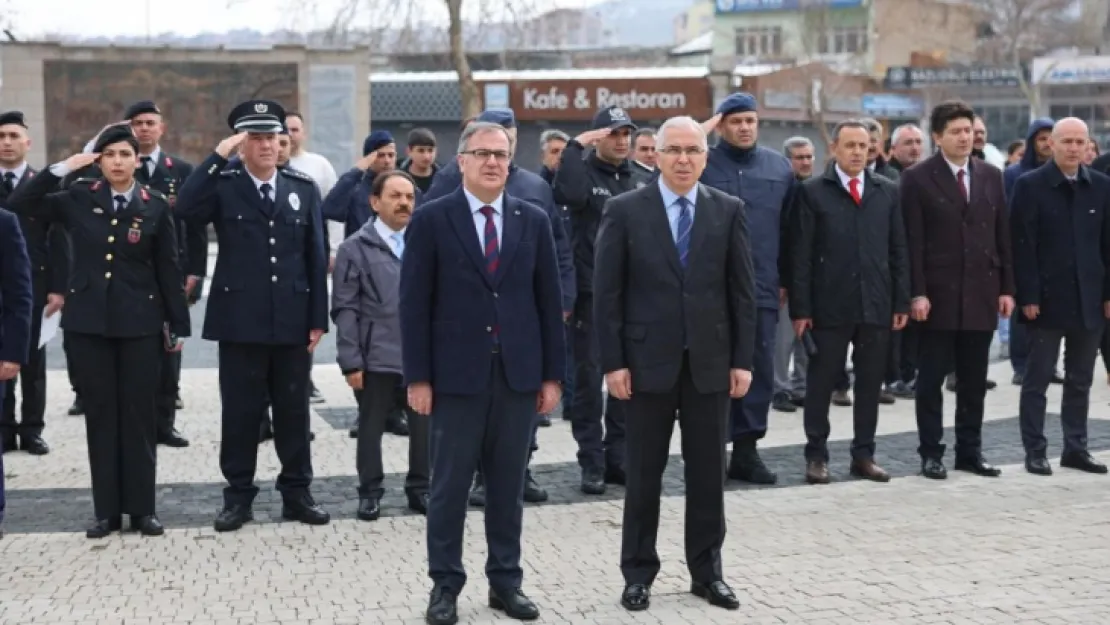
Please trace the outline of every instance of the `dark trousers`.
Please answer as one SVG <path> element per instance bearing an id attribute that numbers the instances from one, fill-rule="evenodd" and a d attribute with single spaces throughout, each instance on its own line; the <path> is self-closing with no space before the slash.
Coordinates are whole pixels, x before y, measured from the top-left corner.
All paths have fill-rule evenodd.
<path id="1" fill-rule="evenodd" d="M 656 548 L 663 474 L 668 462 L 670 442 L 677 414 L 680 428 L 685 485 L 685 555 L 692 580 L 704 583 L 722 579 L 721 551 L 726 529 L 723 492 L 726 461 L 727 425 L 729 405 L 728 392 L 700 393 L 691 378 L 688 356 L 684 356 L 678 382 L 671 391 L 660 393 L 635 391 L 626 404 L 629 420 L 627 469 L 620 566 L 626 583 L 651 585 L 660 569 L 660 560 Z"/>
<path id="2" fill-rule="evenodd" d="M 32 310 L 31 345 L 27 364 L 22 366 L 16 379 L 5 382 L 6 391 L 3 397 L 0 419 L 0 438 L 17 434 L 23 437 L 41 436 L 44 426 L 44 419 L 46 399 L 46 357 L 45 348 L 37 348 L 41 333 L 41 322 L 43 307 L 39 305 Z M 21 392 L 20 421 L 16 421 L 16 387 L 18 383 Z"/>
<path id="3" fill-rule="evenodd" d="M 808 441 L 805 450 L 805 456 L 808 461 L 828 461 L 827 441 L 831 428 L 828 416 L 831 396 L 839 378 L 843 374 L 848 345 L 852 345 L 852 359 L 855 378 L 853 412 L 854 437 L 852 442 L 851 453 L 854 460 L 870 459 L 874 456 L 878 411 L 878 402 L 887 361 L 887 345 L 890 327 L 859 324 L 850 326 L 826 328 L 814 328 L 811 333 L 818 352 L 810 358 L 807 374 L 808 385 L 804 405 L 804 427 Z"/>
<path id="4" fill-rule="evenodd" d="M 76 398 L 80 398 L 81 394 L 78 388 L 77 376 L 74 370 L 74 359 L 70 352 L 69 332 L 62 330 L 63 344 L 63 351 L 66 357 L 67 375 L 73 392 Z"/>
<path id="5" fill-rule="evenodd" d="M 1030 338 L 1030 348 L 1020 396 L 1019 418 L 1023 444 L 1027 457 L 1046 458 L 1047 443 L 1044 434 L 1046 406 L 1046 391 L 1055 373 L 1061 340 L 1065 343 L 1064 362 L 1065 372 L 1060 413 L 1064 439 L 1063 454 L 1087 451 L 1087 425 L 1089 406 L 1089 393 L 1093 378 L 1093 371 L 1103 329 L 1091 330 L 1084 329 L 1064 330 L 1027 326 L 1026 330 Z"/>
<path id="6" fill-rule="evenodd" d="M 1100 350 L 1104 366 L 1109 377 L 1110 375 L 1110 320 L 1107 324 L 1103 331 L 1100 346 Z"/>
<path id="7" fill-rule="evenodd" d="M 918 372 L 920 355 L 922 327 L 919 322 L 910 320 L 902 331 L 896 333 L 900 336 L 898 352 L 898 380 L 908 383 L 916 379 Z"/>
<path id="8" fill-rule="evenodd" d="M 1020 375 L 1024 375 L 1026 371 L 1026 365 L 1030 349 L 1030 342 L 1029 329 L 1026 323 L 1019 322 L 1016 314 L 1011 318 L 1010 333 L 1010 360 L 1014 374 Z"/>
<path id="9" fill-rule="evenodd" d="M 365 372 L 363 376 L 363 390 L 356 393 L 359 412 L 356 464 L 359 479 L 358 493 L 360 498 L 380 499 L 384 493 L 383 482 L 382 440 L 388 417 L 394 406 L 400 406 L 407 416 L 410 429 L 408 440 L 408 471 L 404 486 L 406 492 L 411 496 L 427 492 L 429 479 L 428 436 L 428 421 L 426 417 L 415 414 L 408 405 L 406 389 L 400 385 L 402 378 L 401 374 Z"/>
<path id="10" fill-rule="evenodd" d="M 74 369 L 83 400 L 95 515 L 97 519 L 107 519 L 122 514 L 137 516 L 155 514 L 156 453 L 156 424 L 155 401 L 164 347 L 162 335 L 122 339 L 67 332 Z"/>
<path id="11" fill-rule="evenodd" d="M 575 397 L 575 384 L 577 364 L 575 360 L 575 333 L 574 318 L 572 314 L 565 326 L 566 361 L 567 365 L 566 378 L 563 385 L 564 391 L 562 397 L 563 417 L 568 420 L 573 420 L 573 409 Z"/>
<path id="12" fill-rule="evenodd" d="M 756 320 L 756 339 L 753 359 L 752 380 L 748 393 L 743 398 L 732 400 L 730 410 L 730 437 L 732 441 L 745 440 L 760 440 L 766 433 L 768 415 L 773 395 L 774 385 L 774 356 L 777 324 L 779 315 L 777 309 L 758 308 Z"/>
<path id="13" fill-rule="evenodd" d="M 604 470 L 608 467 L 621 467 L 624 461 L 625 433 L 624 416 L 616 399 L 611 399 L 603 405 L 602 376 L 600 369 L 600 355 L 592 320 L 592 297 L 580 295 L 576 305 L 574 347 L 576 364 L 572 433 L 578 445 L 578 462 L 582 469 Z"/>
<path id="14" fill-rule="evenodd" d="M 6 505 L 4 474 L 3 453 L 4 455 L 4 442 L 3 437 L 0 437 L 0 523 L 3 522 Z M 6 385 L 0 385 L 0 402 L 5 395 Z"/>
<path id="15" fill-rule="evenodd" d="M 178 389 L 181 361 L 181 352 L 164 352 L 162 367 L 159 383 L 157 399 L 157 412 L 158 416 L 157 431 L 159 438 L 168 437 L 174 430 L 176 413 L 176 399 L 178 395 Z"/>
<path id="16" fill-rule="evenodd" d="M 485 529 L 488 551 L 486 574 L 491 588 L 514 589 L 521 585 L 523 574 L 520 564 L 520 540 L 522 528 L 525 474 L 536 409 L 536 392 L 516 392 L 509 387 L 500 357 L 494 357 L 488 386 L 472 395 L 435 394 L 430 422 L 430 448 L 432 471 L 427 518 L 427 542 L 429 574 L 435 585 L 459 593 L 468 579 L 462 564 L 463 539 L 471 481 L 479 464 L 483 467 L 486 491 Z"/>
<path id="17" fill-rule="evenodd" d="M 260 431 L 259 422 L 268 402 L 272 399 L 272 417 L 275 449 L 282 466 L 275 486 L 286 498 L 307 491 L 313 477 L 310 451 L 308 389 L 310 355 L 305 345 L 275 345 L 249 344 L 221 341 L 219 345 L 219 375 L 222 416 L 220 466 L 228 485 L 224 490 L 225 505 L 250 505 L 259 490 L 254 484 Z"/>
<path id="18" fill-rule="evenodd" d="M 993 337 L 992 331 L 946 331 L 922 330 L 918 377 L 915 393 L 915 404 L 919 443 L 918 451 L 922 458 L 942 458 L 945 451 L 943 441 L 943 387 L 946 375 L 953 370 L 959 382 L 956 392 L 955 423 L 956 459 L 976 459 L 981 451 L 981 432 L 984 414 L 984 404 L 990 348 Z"/>

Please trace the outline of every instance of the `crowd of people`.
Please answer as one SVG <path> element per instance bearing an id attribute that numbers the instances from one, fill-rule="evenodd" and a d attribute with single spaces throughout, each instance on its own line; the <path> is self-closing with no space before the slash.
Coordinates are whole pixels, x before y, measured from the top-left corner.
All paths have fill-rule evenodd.
<path id="1" fill-rule="evenodd" d="M 844 120 L 831 129 L 827 163 L 818 165 L 812 140 L 794 136 L 779 149 L 760 144 L 757 100 L 735 92 L 706 121 L 676 116 L 655 129 L 640 128 L 621 107 L 603 107 L 578 137 L 550 129 L 541 137 L 543 166 L 537 173 L 516 166 L 518 128 L 513 110 L 494 108 L 464 122 L 454 156 L 437 165 L 439 144 L 427 128 L 409 133 L 403 163 L 391 133 L 373 130 L 353 168 L 339 177 L 326 158 L 308 151 L 305 117 L 267 99 L 242 102 L 228 116 L 229 135 L 196 167 L 161 150 L 165 121 L 155 102 L 138 102 L 78 153 L 37 172 L 26 165 L 29 131 L 20 112 L 0 114 L 0 378 L 5 399 L 0 448 L 42 455 L 46 365 L 39 339 L 41 321 L 61 313 L 76 414 L 85 414 L 95 519 L 86 536 L 99 539 L 122 529 L 123 514 L 143 536 L 162 535 L 155 499 L 156 445 L 188 446 L 175 424 L 181 351 L 191 333 L 188 309 L 209 279 L 203 339 L 219 342 L 220 465 L 227 483 L 215 530 L 233 531 L 252 521 L 258 445 L 271 437 L 282 468 L 276 480 L 284 518 L 320 526 L 331 517 L 312 497 L 312 352 L 333 325 L 338 365 L 357 402 L 358 519 L 376 521 L 384 492 L 381 439 L 387 431 L 409 436 L 408 508 L 427 516 L 427 558 L 433 586 L 425 618 L 433 625 L 457 623 L 457 599 L 468 578 L 461 562 L 467 506 L 485 506 L 490 607 L 525 621 L 540 613 L 523 591 L 520 546 L 524 504 L 548 497 L 529 469 L 537 434 L 561 405 L 577 443 L 582 493 L 597 496 L 616 484 L 625 488 L 621 604 L 630 611 L 647 610 L 660 562 L 655 548 L 662 480 L 674 424 L 681 426 L 687 503 L 686 546 L 692 593 L 728 610 L 741 604 L 722 574 L 725 479 L 772 485 L 778 479 L 758 453 L 771 410 L 804 412 L 806 482 L 829 483 L 830 405 L 853 407 L 850 475 L 879 483 L 891 479 L 875 457 L 879 406 L 903 399 L 915 402 L 922 476 L 944 480 L 943 388 L 955 393 L 954 469 L 994 478 L 1002 473 L 984 454 L 981 434 L 991 347 L 997 330 L 1013 365 L 1027 471 L 1051 475 L 1044 429 L 1047 386 L 1062 383 L 1063 466 L 1098 474 L 1108 470 L 1087 451 L 1088 396 L 1110 309 L 1110 166 L 1080 119 L 1036 120 L 1003 161 L 974 110 L 958 100 L 936 105 L 925 130 L 908 123 L 890 133 L 872 119 Z M 218 241 L 214 273 L 208 278 L 208 227 Z M 23 418 L 15 419 L 17 377 Z M 1056 370 L 1064 342 L 1064 375 Z"/>

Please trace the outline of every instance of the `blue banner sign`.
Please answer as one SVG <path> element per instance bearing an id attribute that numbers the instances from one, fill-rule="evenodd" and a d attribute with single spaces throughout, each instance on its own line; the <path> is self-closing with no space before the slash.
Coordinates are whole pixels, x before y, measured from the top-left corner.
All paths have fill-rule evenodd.
<path id="1" fill-rule="evenodd" d="M 716 13 L 721 14 L 753 12 L 792 11 L 803 9 L 827 8 L 832 9 L 857 8 L 863 6 L 863 0 L 716 0 Z"/>

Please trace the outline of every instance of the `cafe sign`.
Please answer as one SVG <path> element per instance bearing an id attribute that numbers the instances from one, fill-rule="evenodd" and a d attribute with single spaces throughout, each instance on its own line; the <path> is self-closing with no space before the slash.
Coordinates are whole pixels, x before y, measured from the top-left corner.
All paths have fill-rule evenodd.
<path id="1" fill-rule="evenodd" d="M 634 120 L 662 119 L 678 115 L 691 115 L 698 119 L 708 117 L 711 107 L 710 85 L 706 79 L 675 78 L 671 79 L 617 79 L 595 80 L 514 81 L 506 83 L 487 83 L 483 91 L 486 95 L 486 107 L 497 105 L 488 100 L 499 99 L 504 103 L 506 91 L 508 104 L 522 121 L 561 121 L 590 120 L 600 108 L 615 106 L 625 109 Z M 493 98 L 490 94 L 502 94 L 499 98 Z"/>

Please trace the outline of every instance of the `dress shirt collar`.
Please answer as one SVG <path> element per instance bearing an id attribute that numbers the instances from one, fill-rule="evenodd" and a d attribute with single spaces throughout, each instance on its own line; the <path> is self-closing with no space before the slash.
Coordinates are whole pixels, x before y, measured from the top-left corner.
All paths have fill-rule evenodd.
<path id="1" fill-rule="evenodd" d="M 160 146 L 156 146 L 150 154 L 146 155 L 139 155 L 140 162 L 140 166 L 142 164 L 142 160 L 141 160 L 144 156 L 149 157 L 152 164 L 157 165 L 158 162 L 161 156 Z"/>
<path id="2" fill-rule="evenodd" d="M 111 194 L 113 205 L 117 204 L 116 203 L 116 196 L 122 195 L 127 198 L 127 203 L 130 203 L 133 197 L 136 186 L 136 183 L 133 181 L 131 186 L 127 190 L 123 192 L 118 192 L 110 187 L 108 188 Z"/>
<path id="3" fill-rule="evenodd" d="M 503 215 L 503 205 L 504 193 L 499 194 L 493 201 L 488 204 L 484 203 L 463 186 L 462 190 L 468 202 L 471 213 L 478 213 L 480 209 L 487 205 L 492 207 L 496 215 Z"/>
<path id="4" fill-rule="evenodd" d="M 838 164 L 834 164 L 835 171 L 842 185 L 845 189 L 850 190 L 849 181 L 854 178 L 859 181 L 859 190 L 862 196 L 865 178 L 863 171 L 855 176 L 850 176 L 841 169 Z"/>
<path id="5" fill-rule="evenodd" d="M 261 184 L 269 184 L 271 188 L 270 192 L 271 194 L 271 198 L 276 197 L 276 184 L 277 170 L 275 169 L 268 180 L 264 180 L 260 179 L 244 167 L 244 171 L 246 171 L 261 195 Z"/>
<path id="6" fill-rule="evenodd" d="M 970 178 L 970 170 L 971 162 L 969 157 L 966 163 L 962 166 L 955 164 L 942 154 L 942 157 L 952 172 L 954 176 L 958 176 L 958 172 L 962 170 L 965 172 L 965 179 Z"/>
<path id="7" fill-rule="evenodd" d="M 677 202 L 680 196 L 669 188 L 664 181 L 662 177 L 658 178 L 658 186 L 663 199 L 664 207 L 669 208 Z M 683 195 L 689 202 L 691 210 L 695 207 L 700 183 L 696 183 L 688 192 Z"/>
<path id="8" fill-rule="evenodd" d="M 15 178 L 14 183 L 18 184 L 28 168 L 28 163 L 24 161 L 16 167 L 12 169 L 6 169 L 0 168 L 0 182 L 2 182 L 2 178 L 9 172 L 14 174 Z"/>
<path id="9" fill-rule="evenodd" d="M 375 218 L 373 224 L 375 230 L 392 249 L 396 241 L 392 238 L 395 234 L 399 234 L 403 236 L 405 232 L 405 228 L 403 228 L 399 231 L 394 231 L 379 218 Z"/>

